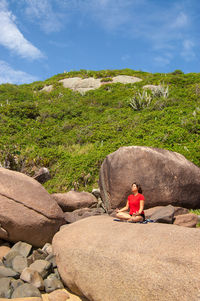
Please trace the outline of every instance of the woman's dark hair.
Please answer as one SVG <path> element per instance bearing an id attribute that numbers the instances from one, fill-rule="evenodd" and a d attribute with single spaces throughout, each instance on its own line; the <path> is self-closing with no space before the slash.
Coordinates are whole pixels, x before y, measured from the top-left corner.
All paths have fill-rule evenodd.
<path id="1" fill-rule="evenodd" d="M 135 182 L 133 182 L 131 186 L 131 189 L 134 184 L 135 184 L 137 188 L 139 193 L 142 193 L 142 189 L 140 185 L 141 184 L 139 184 Z"/>

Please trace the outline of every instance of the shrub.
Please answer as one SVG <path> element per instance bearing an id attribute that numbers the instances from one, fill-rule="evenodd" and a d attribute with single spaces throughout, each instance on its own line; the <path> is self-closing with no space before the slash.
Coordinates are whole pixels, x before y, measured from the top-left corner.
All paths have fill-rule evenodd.
<path id="1" fill-rule="evenodd" d="M 147 91 L 143 91 L 142 94 L 139 92 L 136 93 L 131 99 L 129 105 L 130 103 L 130 106 L 134 109 L 132 110 L 138 111 L 144 108 L 149 106 L 152 100 L 152 98 L 150 94 L 149 95 Z"/>

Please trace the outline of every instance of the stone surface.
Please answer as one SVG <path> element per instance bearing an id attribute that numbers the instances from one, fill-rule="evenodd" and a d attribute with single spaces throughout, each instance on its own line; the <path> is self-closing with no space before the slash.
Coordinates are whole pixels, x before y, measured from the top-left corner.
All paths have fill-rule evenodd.
<path id="1" fill-rule="evenodd" d="M 31 284 L 36 287 L 40 290 L 43 290 L 44 288 L 44 283 L 43 279 L 39 273 L 35 270 L 32 269 L 28 267 L 29 268 L 25 268 L 21 274 L 20 279 L 30 284 Z"/>
<path id="2" fill-rule="evenodd" d="M 10 251 L 10 247 L 6 246 L 0 246 L 0 260 L 2 260 L 5 255 L 6 257 L 6 254 Z"/>
<path id="3" fill-rule="evenodd" d="M 7 278 L 0 278 L 0 298 L 10 298 L 12 293 L 11 283 L 11 279 Z"/>
<path id="4" fill-rule="evenodd" d="M 52 274 L 48 276 L 47 279 L 44 280 L 45 290 L 48 293 L 55 291 L 55 290 L 64 288 L 63 283 L 55 276 L 57 275 Z"/>
<path id="5" fill-rule="evenodd" d="M 64 212 L 73 211 L 82 208 L 88 208 L 96 204 L 97 204 L 97 199 L 91 193 L 87 192 L 84 192 L 70 191 L 66 193 L 58 193 L 52 194 L 52 196 L 57 202 Z"/>
<path id="6" fill-rule="evenodd" d="M 0 267 L 0 278 L 8 277 L 19 278 L 19 273 L 18 273 L 12 269 L 7 267 L 1 266 Z"/>
<path id="7" fill-rule="evenodd" d="M 189 210 L 186 208 L 180 207 L 176 207 L 175 205 L 174 210 L 174 216 L 180 215 L 184 215 L 189 213 Z"/>
<path id="8" fill-rule="evenodd" d="M 112 209 L 126 205 L 127 197 L 131 192 L 131 185 L 133 182 L 137 182 L 141 184 L 146 201 L 145 202 L 145 209 L 146 209 L 160 205 L 170 205 L 188 208 L 200 208 L 200 168 L 189 161 L 183 156 L 177 153 L 162 149 L 139 146 L 130 146 L 128 147 L 122 147 L 107 156 L 103 162 L 100 171 L 100 175 L 99 182 L 102 198 L 107 209 Z"/>
<path id="9" fill-rule="evenodd" d="M 21 256 L 23 255 L 19 255 L 15 257 L 12 262 L 12 266 L 13 270 L 14 270 L 19 273 L 20 273 L 28 266 L 27 259 L 28 258 Z"/>
<path id="10" fill-rule="evenodd" d="M 18 287 L 23 284 L 25 283 L 20 279 L 12 279 L 11 277 L 11 286 L 13 290 L 13 291 Z"/>
<path id="11" fill-rule="evenodd" d="M 41 297 L 41 294 L 39 290 L 34 286 L 30 284 L 26 284 L 28 283 L 24 284 L 16 288 L 12 295 L 12 298 L 16 298 L 33 297 Z"/>
<path id="12" fill-rule="evenodd" d="M 70 298 L 69 294 L 65 291 L 59 289 L 55 291 L 50 293 L 48 296 L 49 301 L 65 301 L 69 299 L 70 299 Z"/>
<path id="13" fill-rule="evenodd" d="M 13 245 L 14 246 L 10 249 L 16 251 L 23 256 L 26 257 L 30 254 L 32 248 L 32 244 L 31 246 L 30 244 L 20 241 L 15 244 Z"/>
<path id="14" fill-rule="evenodd" d="M 52 252 L 52 245 L 49 243 L 47 243 L 43 246 L 42 251 L 48 254 L 51 254 Z"/>
<path id="15" fill-rule="evenodd" d="M 119 75 L 114 77 L 113 78 L 112 83 L 124 83 L 122 84 L 134 83 L 142 81 L 143 80 L 137 77 L 124 75 Z"/>
<path id="16" fill-rule="evenodd" d="M 64 215 L 65 221 L 68 223 L 72 223 L 84 218 L 90 217 L 91 216 L 100 215 L 104 214 L 104 210 L 100 208 L 82 208 L 80 209 L 75 210 L 72 212 L 65 212 Z"/>
<path id="17" fill-rule="evenodd" d="M 46 260 L 36 260 L 36 261 L 32 263 L 29 267 L 31 268 L 29 269 L 32 269 L 36 271 L 41 275 L 43 279 L 49 274 L 50 274 L 52 268 L 52 264 Z"/>
<path id="18" fill-rule="evenodd" d="M 16 250 L 9 249 L 11 250 L 4 256 L 3 261 L 4 265 L 7 267 L 12 267 L 12 262 L 15 257 L 20 255 L 20 253 Z"/>
<path id="19" fill-rule="evenodd" d="M 35 180 L 21 173 L 2 168 L 0 168 L 0 200 L 1 204 L 0 211 L 0 221 L 1 227 L 7 231 L 7 240 L 14 242 L 21 241 L 27 242 L 35 246 L 42 246 L 47 242 L 51 242 L 53 235 L 58 231 L 60 226 L 64 223 L 63 212 L 55 201 L 42 185 Z"/>
<path id="20" fill-rule="evenodd" d="M 110 216 L 99 216 L 85 219 L 69 225 L 54 236 L 53 241 L 53 248 L 56 258 L 59 271 L 63 281 L 75 294 L 84 295 L 90 300 L 141 301 L 164 301 L 168 300 L 172 301 L 180 301 L 196 300 L 199 292 L 200 266 L 199 256 L 200 244 L 200 239 L 199 230 L 166 224 L 151 223 L 147 224 L 119 223 L 114 221 Z"/>
<path id="21" fill-rule="evenodd" d="M 188 227 L 193 228 L 195 228 L 198 222 L 198 217 L 197 215 L 192 213 L 187 213 L 189 214 L 180 215 L 176 216 L 175 219 L 174 224 L 180 226 Z"/>

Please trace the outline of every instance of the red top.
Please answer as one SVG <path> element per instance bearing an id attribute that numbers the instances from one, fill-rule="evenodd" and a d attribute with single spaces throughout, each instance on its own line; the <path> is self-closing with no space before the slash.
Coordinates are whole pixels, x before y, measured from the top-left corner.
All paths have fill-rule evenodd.
<path id="1" fill-rule="evenodd" d="M 134 213 L 138 212 L 140 208 L 140 202 L 141 200 L 145 200 L 144 196 L 142 194 L 138 193 L 137 195 L 132 194 L 128 196 L 128 202 L 130 211 L 129 214 L 132 215 Z M 144 214 L 144 211 L 142 211 L 141 214 Z"/>

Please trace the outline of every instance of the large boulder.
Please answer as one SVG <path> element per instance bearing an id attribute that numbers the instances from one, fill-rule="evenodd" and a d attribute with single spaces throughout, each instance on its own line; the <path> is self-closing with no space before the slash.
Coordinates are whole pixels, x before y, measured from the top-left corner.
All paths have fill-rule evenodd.
<path id="1" fill-rule="evenodd" d="M 35 180 L 21 173 L 1 168 L 0 169 L 0 222 L 2 231 L 0 231 L 0 238 L 2 238 L 12 242 L 22 241 L 27 242 L 35 246 L 42 246 L 47 242 L 51 242 L 54 235 L 59 229 L 61 225 L 65 223 L 62 210 L 48 192 L 44 189 L 42 185 Z"/>
<path id="2" fill-rule="evenodd" d="M 200 234 L 198 229 L 194 229 L 165 224 L 150 223 L 146 224 L 120 223 L 116 222 L 109 216 L 100 216 L 96 217 L 90 217 L 69 225 L 61 230 L 53 237 L 53 249 L 55 254 L 59 272 L 65 285 L 75 293 L 88 299 L 94 301 L 102 300 L 109 301 L 113 300 L 118 301 L 124 300 L 129 301 L 137 300 L 138 301 L 173 301 L 181 301 L 196 300 L 199 290 L 200 266 L 199 256 L 200 244 Z"/>
<path id="3" fill-rule="evenodd" d="M 68 191 L 70 192 L 62 193 L 56 193 L 52 194 L 52 196 L 57 202 L 64 212 L 69 212 L 82 208 L 89 208 L 93 206 L 93 205 L 97 205 L 97 201 L 96 197 L 92 194 L 91 193 L 82 191 L 83 192 L 73 191 Z"/>
<path id="4" fill-rule="evenodd" d="M 146 209 L 152 207 L 171 204 L 171 205 L 189 208 L 200 208 L 200 168 L 195 165 L 180 154 L 178 153 L 162 149 L 139 146 L 131 146 L 127 147 L 122 147 L 107 156 L 103 162 L 100 172 L 99 184 L 102 198 L 108 210 L 112 208 L 123 207 L 126 203 L 127 197 L 131 192 L 131 184 L 134 182 L 139 182 L 142 187 L 144 195 L 146 199 L 145 206 Z"/>

